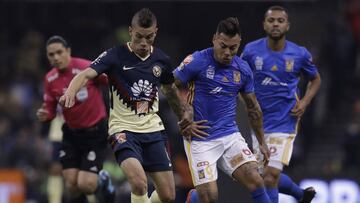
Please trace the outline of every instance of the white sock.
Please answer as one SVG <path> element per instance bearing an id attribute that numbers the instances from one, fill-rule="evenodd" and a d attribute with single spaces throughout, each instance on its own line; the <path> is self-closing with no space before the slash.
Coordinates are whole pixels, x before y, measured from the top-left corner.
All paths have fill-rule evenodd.
<path id="1" fill-rule="evenodd" d="M 63 180 L 61 176 L 52 175 L 48 177 L 47 186 L 47 193 L 49 201 L 49 203 L 60 203 L 62 202 L 63 188 Z"/>
<path id="2" fill-rule="evenodd" d="M 148 193 L 143 194 L 145 195 L 139 196 L 132 193 L 131 194 L 131 203 L 151 203 L 148 197 Z"/>
<path id="3" fill-rule="evenodd" d="M 157 190 L 154 190 L 151 195 L 150 198 L 150 202 L 153 203 L 162 203 L 159 197 L 157 192 L 155 191 Z"/>

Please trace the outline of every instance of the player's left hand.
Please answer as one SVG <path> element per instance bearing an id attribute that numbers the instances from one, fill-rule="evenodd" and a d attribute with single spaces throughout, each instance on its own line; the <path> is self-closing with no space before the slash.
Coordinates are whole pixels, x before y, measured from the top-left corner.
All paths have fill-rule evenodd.
<path id="1" fill-rule="evenodd" d="M 266 142 L 261 143 L 263 144 L 259 144 L 259 149 L 261 153 L 262 153 L 264 158 L 263 163 L 264 161 L 264 166 L 267 166 L 268 163 L 270 158 L 270 151 L 266 143 Z"/>
<path id="2" fill-rule="evenodd" d="M 293 116 L 300 117 L 304 114 L 307 104 L 301 100 L 297 102 L 295 106 L 291 111 L 291 115 Z"/>

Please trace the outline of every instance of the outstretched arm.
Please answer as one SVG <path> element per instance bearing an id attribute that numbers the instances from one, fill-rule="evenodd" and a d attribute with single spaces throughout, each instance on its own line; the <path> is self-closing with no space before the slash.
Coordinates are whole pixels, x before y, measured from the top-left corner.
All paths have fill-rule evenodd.
<path id="1" fill-rule="evenodd" d="M 65 107 L 68 108 L 72 107 L 75 103 L 75 96 L 78 91 L 84 86 L 85 86 L 88 81 L 96 77 L 98 74 L 95 70 L 89 67 L 88 68 L 76 75 L 72 80 L 69 85 L 69 86 L 63 96 L 62 95 L 59 101 L 60 104 Z"/>
<path id="2" fill-rule="evenodd" d="M 296 103 L 295 107 L 291 110 L 291 114 L 295 116 L 300 117 L 303 115 L 305 111 L 307 106 L 309 105 L 311 101 L 314 97 L 318 91 L 320 87 L 321 83 L 321 78 L 319 74 L 317 74 L 314 79 L 310 80 L 307 86 L 307 89 L 303 98 Z"/>
<path id="3" fill-rule="evenodd" d="M 248 114 L 249 121 L 252 128 L 259 143 L 261 153 L 265 155 L 264 156 L 266 162 L 268 161 L 270 156 L 270 152 L 265 141 L 263 127 L 263 118 L 261 109 L 259 104 L 254 93 L 242 93 L 241 95 L 245 103 L 247 112 Z"/>

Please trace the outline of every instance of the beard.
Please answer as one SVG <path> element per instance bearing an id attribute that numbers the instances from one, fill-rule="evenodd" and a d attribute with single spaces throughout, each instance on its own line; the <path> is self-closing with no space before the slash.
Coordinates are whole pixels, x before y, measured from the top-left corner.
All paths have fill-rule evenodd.
<path id="1" fill-rule="evenodd" d="M 285 37 L 285 32 L 277 34 L 274 34 L 270 32 L 267 33 L 267 34 L 269 38 L 275 41 L 278 41 Z"/>

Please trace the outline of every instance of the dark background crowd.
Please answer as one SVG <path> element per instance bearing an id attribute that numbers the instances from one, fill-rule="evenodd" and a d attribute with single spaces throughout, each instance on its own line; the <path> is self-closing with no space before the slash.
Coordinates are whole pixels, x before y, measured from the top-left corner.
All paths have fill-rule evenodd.
<path id="1" fill-rule="evenodd" d="M 78 0 L 73 1 L 47 0 L 22 1 L 0 0 L 0 169 L 15 169 L 24 172 L 26 183 L 25 191 L 27 200 L 40 203 L 47 202 L 45 193 L 47 173 L 51 160 L 51 145 L 47 136 L 47 128 L 36 120 L 35 111 L 41 106 L 43 89 L 42 83 L 45 73 L 51 68 L 46 59 L 45 48 L 46 39 L 55 34 L 63 36 L 72 46 L 72 55 L 93 60 L 103 51 L 116 44 L 128 41 L 128 26 L 134 12 L 143 7 L 148 7 L 157 15 L 159 30 L 155 45 L 165 51 L 172 59 L 175 68 L 188 53 L 211 46 L 211 40 L 218 21 L 230 16 L 238 16 L 242 30 L 242 48 L 248 42 L 264 36 L 262 21 L 266 8 L 275 4 L 282 5 L 288 9 L 291 25 L 288 39 L 306 47 L 312 54 L 323 80 L 322 87 L 302 119 L 300 131 L 296 140 L 291 166 L 284 170 L 297 181 L 306 178 L 318 178 L 328 180 L 335 178 L 348 178 L 360 183 L 360 0 L 303 0 L 271 1 L 262 0 L 252 1 L 142 1 L 122 1 Z M 165 100 L 161 100 L 160 113 L 166 125 L 170 141 L 178 191 L 186 191 L 191 185 L 180 136 L 178 131 L 176 118 L 168 106 Z M 111 152 L 107 165 L 121 193 L 128 193 L 129 189 L 120 170 L 112 160 Z M 236 188 L 230 180 L 220 181 L 220 200 L 225 194 L 236 195 Z M 239 123 L 241 132 L 248 139 L 249 129 L 241 103 L 239 109 Z"/>

